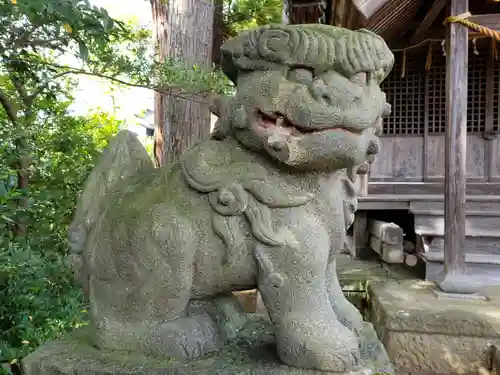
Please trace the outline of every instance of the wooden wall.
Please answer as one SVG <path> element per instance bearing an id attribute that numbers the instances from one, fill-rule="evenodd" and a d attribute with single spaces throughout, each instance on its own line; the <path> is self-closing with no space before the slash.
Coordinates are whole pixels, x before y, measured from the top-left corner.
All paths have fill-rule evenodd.
<path id="1" fill-rule="evenodd" d="M 444 181 L 444 151 L 445 143 L 443 134 L 434 136 L 390 136 L 382 137 L 382 149 L 376 160 L 371 166 L 370 175 L 370 182 L 382 181 L 435 182 Z M 486 140 L 481 135 L 469 134 L 467 148 L 467 172 L 469 180 L 480 182 L 491 182 L 500 181 L 500 138 L 496 137 L 492 140 Z"/>
<path id="2" fill-rule="evenodd" d="M 396 53 L 396 64 L 394 70 L 383 84 L 383 88 L 393 109 L 391 116 L 385 121 L 381 152 L 372 166 L 370 173 L 370 182 L 383 181 L 434 182 L 444 180 L 444 149 L 446 60 L 439 43 L 434 43 L 430 52 L 426 49 L 412 53 Z M 468 84 L 468 117 L 467 172 L 470 181 L 485 182 L 500 181 L 500 123 L 499 112 L 500 62 L 491 58 L 489 41 L 475 46 L 471 43 Z"/>

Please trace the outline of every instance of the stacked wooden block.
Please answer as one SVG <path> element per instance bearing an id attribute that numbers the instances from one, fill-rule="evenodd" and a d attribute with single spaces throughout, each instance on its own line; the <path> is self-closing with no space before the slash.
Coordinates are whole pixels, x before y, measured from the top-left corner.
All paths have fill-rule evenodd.
<path id="1" fill-rule="evenodd" d="M 401 227 L 394 223 L 391 223 L 378 220 L 370 220 L 368 225 L 369 239 L 369 245 L 375 252 L 379 254 L 382 260 L 387 263 L 405 263 L 409 266 L 415 266 L 417 263 L 417 257 L 413 254 L 415 247 L 411 242 L 404 240 L 404 233 Z"/>

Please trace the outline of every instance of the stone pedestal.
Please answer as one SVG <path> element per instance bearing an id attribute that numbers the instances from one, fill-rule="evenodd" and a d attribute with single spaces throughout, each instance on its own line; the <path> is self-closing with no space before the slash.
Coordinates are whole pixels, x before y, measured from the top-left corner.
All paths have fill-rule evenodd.
<path id="1" fill-rule="evenodd" d="M 261 375 L 335 375 L 331 373 L 301 369 L 284 365 L 277 357 L 271 325 L 256 317 L 250 320 L 238 337 L 218 352 L 197 359 L 184 362 L 168 358 L 150 358 L 137 353 L 125 352 L 107 352 L 99 350 L 91 345 L 85 330 L 78 330 L 59 339 L 45 344 L 22 361 L 23 370 L 26 375 Z M 392 370 L 385 351 L 376 337 L 371 324 L 366 323 L 366 345 L 363 349 L 365 366 L 357 371 L 348 373 L 352 375 L 391 374 Z"/>
<path id="2" fill-rule="evenodd" d="M 381 340 L 385 347 L 398 375 L 418 375 L 491 374 L 492 346 L 500 344 L 500 288 L 492 287 L 483 291 L 486 300 L 472 299 L 443 298 L 436 290 L 435 283 L 413 280 L 399 282 L 391 282 L 369 285 L 369 316 Z"/>

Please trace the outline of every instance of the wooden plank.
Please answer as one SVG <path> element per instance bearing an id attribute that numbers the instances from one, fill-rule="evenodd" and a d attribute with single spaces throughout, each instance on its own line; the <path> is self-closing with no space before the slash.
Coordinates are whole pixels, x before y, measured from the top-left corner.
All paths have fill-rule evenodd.
<path id="1" fill-rule="evenodd" d="M 394 223 L 391 223 L 378 220 L 369 220 L 369 233 L 374 236 L 380 239 L 385 243 L 393 245 L 402 245 L 404 238 L 404 233 L 401 227 Z"/>
<path id="2" fill-rule="evenodd" d="M 361 14 L 366 20 L 370 18 L 384 6 L 390 2 L 390 0 L 352 0 L 352 2 Z"/>
<path id="3" fill-rule="evenodd" d="M 467 263 L 491 264 L 500 265 L 500 256 L 497 254 L 491 255 L 493 254 L 482 254 L 468 253 L 466 256 Z M 443 252 L 429 252 L 421 257 L 427 261 L 442 262 L 445 258 Z"/>
<path id="4" fill-rule="evenodd" d="M 403 246 L 405 253 L 410 253 L 410 254 L 415 252 L 415 249 L 416 247 L 414 243 L 410 241 L 406 240 L 403 241 Z"/>
<path id="5" fill-rule="evenodd" d="M 416 255 L 404 253 L 404 262 L 407 266 L 412 267 L 416 266 L 418 262 L 418 259 Z"/>
<path id="6" fill-rule="evenodd" d="M 422 151 L 424 148 L 424 138 L 422 135 L 414 136 L 409 136 L 405 134 L 403 135 L 387 136 L 381 137 L 381 150 L 374 162 L 370 167 L 370 181 L 376 181 L 387 180 L 392 181 L 396 180 L 403 181 L 422 181 L 424 172 Z"/>
<path id="7" fill-rule="evenodd" d="M 485 27 L 498 31 L 500 31 L 500 14 L 496 13 L 497 14 L 491 14 L 473 15 L 467 18 L 467 20 L 478 24 Z"/>
<path id="8" fill-rule="evenodd" d="M 369 240 L 369 244 L 370 248 L 380 255 L 382 254 L 382 241 L 378 238 L 374 236 L 370 236 Z"/>
<path id="9" fill-rule="evenodd" d="M 245 312 L 250 313 L 255 313 L 257 309 L 257 290 L 255 289 L 253 290 L 249 290 L 243 291 L 233 292 L 233 294 L 236 298 Z"/>
<path id="10" fill-rule="evenodd" d="M 382 260 L 386 263 L 394 264 L 398 264 L 403 263 L 405 258 L 404 255 L 403 245 L 395 245 L 384 243 L 381 239 L 371 235 L 369 243 L 372 249 L 379 254 Z"/>
<path id="11" fill-rule="evenodd" d="M 351 257 L 355 259 L 363 258 L 366 253 L 368 240 L 367 233 L 367 224 L 368 226 L 367 212 L 357 211 L 355 214 L 355 220 L 353 224 L 353 242 L 352 247 L 353 253 L 351 250 L 350 253 Z"/>
<path id="12" fill-rule="evenodd" d="M 432 25 L 441 12 L 445 7 L 447 3 L 447 0 L 436 0 L 432 5 L 428 11 L 422 22 L 417 29 L 412 37 L 410 42 L 411 44 L 419 42 L 422 38 L 423 35 Z"/>
<path id="13" fill-rule="evenodd" d="M 466 216 L 465 211 L 466 183 L 467 113 L 468 49 L 468 29 L 459 24 L 448 24 L 447 37 L 446 105 L 445 154 L 445 242 L 444 246 L 445 258 L 445 278 L 440 285 L 444 292 L 456 292 L 461 287 L 455 282 L 447 282 L 447 276 L 456 275 L 463 275 L 465 271 L 465 230 Z M 468 0 L 450 0 L 450 15 L 454 16 L 469 12 Z"/>

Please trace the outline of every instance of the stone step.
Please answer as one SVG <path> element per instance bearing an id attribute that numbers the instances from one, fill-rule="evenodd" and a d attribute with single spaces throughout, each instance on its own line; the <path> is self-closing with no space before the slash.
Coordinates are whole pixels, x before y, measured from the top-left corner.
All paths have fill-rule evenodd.
<path id="1" fill-rule="evenodd" d="M 429 375 L 439 375 L 490 374 L 491 356 L 491 345 L 500 345 L 500 321 L 497 316 L 500 306 L 500 289 L 493 288 L 484 294 L 488 299 L 484 300 L 458 298 L 454 299 L 440 297 L 439 291 L 433 283 L 415 280 L 400 282 L 374 283 L 369 286 L 369 317 L 395 366 L 396 374 Z"/>

